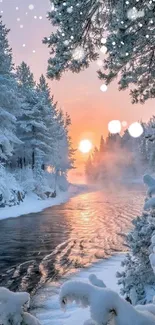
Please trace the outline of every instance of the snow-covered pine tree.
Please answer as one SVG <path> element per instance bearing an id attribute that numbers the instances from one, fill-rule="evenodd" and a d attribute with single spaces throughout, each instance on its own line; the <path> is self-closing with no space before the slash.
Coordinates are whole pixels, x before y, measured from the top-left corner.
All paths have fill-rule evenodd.
<path id="1" fill-rule="evenodd" d="M 21 167 L 25 165 L 26 166 L 30 164 L 34 170 L 37 157 L 42 158 L 43 162 L 49 149 L 47 142 L 49 140 L 47 136 L 47 130 L 46 125 L 44 120 L 46 113 L 46 108 L 44 98 L 42 92 L 37 89 L 34 82 L 33 75 L 30 70 L 30 68 L 23 61 L 20 66 L 16 68 L 17 70 L 16 74 L 19 85 L 19 90 L 23 99 L 21 116 L 19 116 L 18 121 L 19 129 L 18 127 L 19 132 L 19 136 L 23 143 L 22 147 L 20 149 L 20 156 L 19 158 L 21 163 Z"/>
<path id="2" fill-rule="evenodd" d="M 44 123 L 46 128 L 44 134 L 41 136 L 43 136 L 43 140 L 46 145 L 45 152 L 45 154 L 43 158 L 43 168 L 45 169 L 46 166 L 52 162 L 52 157 L 55 153 L 55 142 L 57 138 L 57 120 L 56 122 L 57 112 L 56 106 L 53 102 L 53 99 L 50 94 L 50 90 L 45 78 L 42 74 L 37 85 L 37 89 L 41 106 L 41 110 L 42 120 Z"/>
<path id="3" fill-rule="evenodd" d="M 4 162 L 5 164 L 10 161 L 10 157 L 12 156 L 15 146 L 18 146 L 20 142 L 16 134 L 16 116 L 18 115 L 20 108 L 20 100 L 17 91 L 17 84 L 13 72 L 12 55 L 12 51 L 9 46 L 7 37 L 8 37 L 9 30 L 3 24 L 0 16 L 0 163 Z"/>
<path id="4" fill-rule="evenodd" d="M 54 167 L 55 167 L 55 172 L 56 184 L 59 184 L 59 188 L 60 186 L 62 190 L 66 189 L 67 184 L 66 179 L 67 175 L 67 171 L 72 168 L 73 168 L 74 161 L 73 157 L 74 151 L 72 147 L 71 139 L 69 135 L 69 127 L 71 123 L 70 117 L 67 113 L 65 117 L 63 111 L 60 109 L 61 110 L 57 110 L 56 122 L 57 124 L 56 133 L 55 146 L 55 150 L 54 154 L 52 158 Z"/>
<path id="5" fill-rule="evenodd" d="M 155 116 L 152 116 L 148 123 L 147 124 L 146 133 L 145 131 L 147 140 L 146 145 L 148 155 L 149 163 L 149 169 L 151 173 L 154 173 L 155 171 Z"/>
<path id="6" fill-rule="evenodd" d="M 121 292 L 126 298 L 130 298 L 133 304 L 136 305 L 137 303 L 144 304 L 147 302 L 153 301 L 151 295 L 147 295 L 149 289 L 154 287 L 154 291 L 153 296 L 155 293 L 155 274 L 154 274 L 149 260 L 150 250 L 151 237 L 155 231 L 155 215 L 152 209 L 147 212 L 143 212 L 142 216 L 135 219 L 133 221 L 134 228 L 132 230 L 127 236 L 127 243 L 130 249 L 130 253 L 128 253 L 125 259 L 122 264 L 124 268 L 123 272 L 118 272 L 117 276 L 119 279 L 118 283 L 122 286 Z M 147 201 L 144 207 L 147 208 Z M 146 176 L 143 180 L 145 181 Z"/>
<path id="7" fill-rule="evenodd" d="M 51 49 L 52 55 L 49 60 L 48 73 L 48 77 L 59 79 L 64 71 L 69 70 L 74 72 L 78 72 L 89 66 L 90 62 L 98 59 L 100 51 L 107 55 L 103 61 L 103 71 L 99 71 L 99 78 L 104 79 L 107 85 L 115 78 L 118 77 L 119 89 L 125 89 L 131 85 L 135 86 L 131 91 L 132 103 L 144 102 L 149 98 L 155 98 L 155 86 L 154 77 L 155 73 L 154 52 L 154 32 L 155 22 L 154 15 L 155 5 L 154 1 L 142 0 L 137 1 L 133 0 L 127 1 L 123 0 L 113 1 L 92 1 L 78 0 L 66 0 L 65 2 L 57 0 L 50 0 L 52 9 L 48 16 L 52 24 L 57 27 L 52 33 L 50 37 L 45 38 L 44 41 Z"/>
<path id="8" fill-rule="evenodd" d="M 103 136 L 101 136 L 100 141 L 100 145 L 99 149 L 101 157 L 104 153 L 105 151 L 105 142 Z"/>

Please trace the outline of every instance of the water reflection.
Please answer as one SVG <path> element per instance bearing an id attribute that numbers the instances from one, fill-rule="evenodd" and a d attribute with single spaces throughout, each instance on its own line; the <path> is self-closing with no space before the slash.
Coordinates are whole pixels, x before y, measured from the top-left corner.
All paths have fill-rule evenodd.
<path id="1" fill-rule="evenodd" d="M 120 189 L 117 191 L 101 191 L 83 194 L 60 206 L 50 208 L 40 213 L 23 216 L 20 218 L 4 220 L 0 222 L 0 285 L 4 285 L 15 290 L 26 290 L 31 291 L 41 285 L 46 281 L 56 280 L 63 275 L 67 275 L 79 268 L 88 266 L 98 259 L 107 257 L 111 255 L 116 251 L 120 251 L 124 250 L 124 238 L 123 234 L 128 230 L 131 225 L 131 220 L 138 215 L 141 210 L 144 198 L 144 192 L 139 188 L 135 187 L 134 189 Z"/>

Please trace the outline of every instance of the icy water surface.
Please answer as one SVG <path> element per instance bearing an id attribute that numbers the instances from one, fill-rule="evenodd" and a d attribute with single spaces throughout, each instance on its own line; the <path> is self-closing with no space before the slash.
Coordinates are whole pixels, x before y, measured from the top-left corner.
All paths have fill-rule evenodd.
<path id="1" fill-rule="evenodd" d="M 42 212 L 28 215 L 13 219 L 9 219 L 0 221 L 0 286 L 6 286 L 13 290 L 26 290 L 33 293 L 35 288 L 36 289 L 48 281 L 56 281 L 62 277 L 71 274 L 81 267 L 87 267 L 96 261 L 112 255 L 116 252 L 126 250 L 125 244 L 124 235 L 131 226 L 131 220 L 141 213 L 144 199 L 144 190 L 136 185 L 131 188 L 117 188 L 117 190 L 108 190 L 85 193 L 73 198 L 68 202 L 59 206 L 49 208 Z"/>

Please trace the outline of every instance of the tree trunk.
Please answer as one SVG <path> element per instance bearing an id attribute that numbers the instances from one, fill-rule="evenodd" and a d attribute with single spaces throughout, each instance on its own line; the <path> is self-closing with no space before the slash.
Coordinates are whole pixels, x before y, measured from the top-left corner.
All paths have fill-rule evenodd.
<path id="1" fill-rule="evenodd" d="M 32 170 L 34 170 L 35 164 L 35 154 L 33 149 L 32 156 Z"/>

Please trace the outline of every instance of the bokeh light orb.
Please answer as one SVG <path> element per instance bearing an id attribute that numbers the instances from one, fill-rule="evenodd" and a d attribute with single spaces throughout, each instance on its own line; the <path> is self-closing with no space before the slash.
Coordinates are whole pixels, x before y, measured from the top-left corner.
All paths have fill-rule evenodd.
<path id="1" fill-rule="evenodd" d="M 122 126 L 125 127 L 127 126 L 127 122 L 126 121 L 122 121 Z"/>
<path id="2" fill-rule="evenodd" d="M 111 134 L 116 134 L 121 132 L 121 122 L 118 120 L 113 120 L 109 122 L 108 125 L 108 129 Z"/>
<path id="3" fill-rule="evenodd" d="M 142 126 L 139 122 L 135 122 L 131 124 L 128 129 L 129 134 L 133 137 L 136 138 L 140 137 L 143 133 L 144 131 Z"/>
<path id="4" fill-rule="evenodd" d="M 103 84 L 102 84 L 100 88 L 100 89 L 102 92 L 106 92 L 107 90 L 107 85 Z"/>

